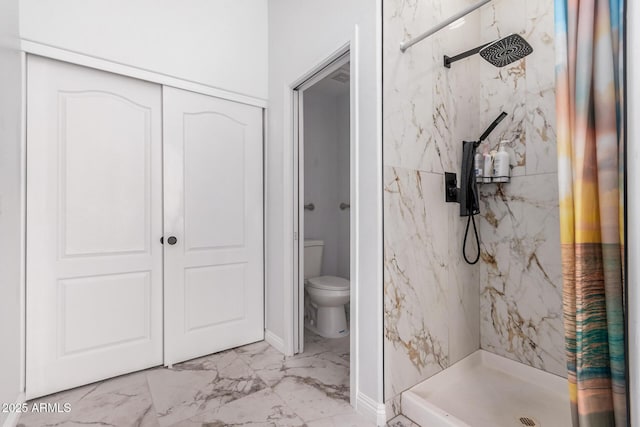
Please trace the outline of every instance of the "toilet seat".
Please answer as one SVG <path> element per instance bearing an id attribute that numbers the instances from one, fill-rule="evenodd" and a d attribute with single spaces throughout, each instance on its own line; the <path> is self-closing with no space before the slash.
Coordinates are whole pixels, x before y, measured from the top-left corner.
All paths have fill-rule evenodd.
<path id="1" fill-rule="evenodd" d="M 307 279 L 307 286 L 318 289 L 333 291 L 341 291 L 350 289 L 350 281 L 346 279 L 340 277 L 332 276 L 320 276 Z"/>

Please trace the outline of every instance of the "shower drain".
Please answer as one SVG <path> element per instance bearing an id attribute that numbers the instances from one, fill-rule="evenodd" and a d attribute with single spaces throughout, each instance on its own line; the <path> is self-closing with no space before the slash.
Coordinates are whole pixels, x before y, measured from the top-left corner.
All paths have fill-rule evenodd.
<path id="1" fill-rule="evenodd" d="M 530 417 L 522 416 L 524 417 L 519 417 L 519 420 L 522 426 L 531 427 L 540 427 L 540 423 L 539 425 L 536 420 Z"/>

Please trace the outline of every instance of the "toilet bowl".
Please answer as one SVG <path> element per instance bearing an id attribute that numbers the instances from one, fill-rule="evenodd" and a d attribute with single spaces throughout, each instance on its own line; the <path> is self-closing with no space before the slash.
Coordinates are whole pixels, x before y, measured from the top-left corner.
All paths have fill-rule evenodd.
<path id="1" fill-rule="evenodd" d="M 326 338 L 337 338 L 347 336 L 349 332 L 346 319 L 345 304 L 349 303 L 350 295 L 350 282 L 343 278 L 332 276 L 319 276 L 307 280 L 305 284 L 306 293 L 310 300 L 311 306 L 310 311 L 315 311 L 306 316 L 308 320 L 305 326 L 312 331 Z"/>
<path id="2" fill-rule="evenodd" d="M 322 256 L 324 244 L 323 240 L 305 240 L 304 246 L 305 310 L 305 327 L 318 335 L 328 338 L 337 338 L 347 336 L 349 332 L 346 318 L 345 305 L 350 301 L 350 281 L 340 277 L 325 275 L 321 275 Z"/>

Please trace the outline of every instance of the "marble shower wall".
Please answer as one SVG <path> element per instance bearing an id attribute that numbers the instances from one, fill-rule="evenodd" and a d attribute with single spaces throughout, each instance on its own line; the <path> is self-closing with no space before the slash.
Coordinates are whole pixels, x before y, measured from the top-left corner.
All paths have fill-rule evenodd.
<path id="1" fill-rule="evenodd" d="M 554 0 L 495 0 L 481 11 L 481 40 L 492 40 L 515 32 L 521 35 L 534 47 L 534 54 L 505 68 L 481 67 L 480 113 L 483 123 L 489 123 L 502 109 L 510 114 L 489 140 L 493 148 L 502 139 L 509 139 L 512 161 L 512 182 L 504 185 L 484 185 L 481 189 L 481 220 L 482 258 L 480 279 L 481 295 L 481 348 L 558 375 L 566 375 L 562 315 L 562 284 L 559 239 L 556 139 L 555 129 L 554 22 Z"/>
<path id="2" fill-rule="evenodd" d="M 458 216 L 459 206 L 444 202 L 444 171 L 459 170 L 463 139 L 472 140 L 479 136 L 479 76 L 476 70 L 478 63 L 473 61 L 461 62 L 449 70 L 442 66 L 443 54 L 452 55 L 469 48 L 469 44 L 476 43 L 480 29 L 480 15 L 469 15 L 462 27 L 446 29 L 403 53 L 399 49 L 400 41 L 418 34 L 473 2 L 466 0 L 392 0 L 383 2 L 384 26 L 384 99 L 385 299 L 385 394 L 391 416 L 398 411 L 400 393 L 461 359 L 480 348 L 479 304 L 479 269 L 466 266 L 460 255 L 465 222 Z"/>
<path id="3" fill-rule="evenodd" d="M 403 53 L 398 49 L 401 41 L 417 35 L 477 0 L 384 0 L 383 5 L 384 172 L 385 318 L 385 396 L 391 417 L 400 410 L 400 393 L 481 348 L 561 375 L 564 371 L 561 308 L 561 293 L 556 176 L 553 23 L 553 0 L 495 0 L 478 12 L 468 15 L 462 25 L 446 28 Z M 513 181 L 501 187 L 492 184 L 482 187 L 482 217 L 478 220 L 483 241 L 481 265 L 468 266 L 461 257 L 465 220 L 458 215 L 459 205 L 444 203 L 444 171 L 460 172 L 461 140 L 475 140 L 502 109 L 510 114 L 491 137 L 491 145 L 503 138 L 511 140 Z M 499 70 L 477 56 L 453 64 L 451 70 L 442 67 L 443 55 L 453 55 L 512 32 L 520 33 L 534 46 L 535 55 Z"/>

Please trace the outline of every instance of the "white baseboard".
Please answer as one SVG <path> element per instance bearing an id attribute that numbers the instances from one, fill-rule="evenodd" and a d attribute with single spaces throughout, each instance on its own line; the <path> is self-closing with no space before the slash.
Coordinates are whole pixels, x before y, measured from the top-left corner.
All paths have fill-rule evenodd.
<path id="1" fill-rule="evenodd" d="M 284 354 L 286 354 L 286 352 L 284 342 L 281 337 L 278 336 L 268 330 L 265 330 L 265 341 L 268 343 L 277 350 Z"/>
<path id="2" fill-rule="evenodd" d="M 378 403 L 369 397 L 361 393 L 358 393 L 356 404 L 356 411 L 371 421 L 376 423 L 377 426 L 385 426 L 387 421 L 386 416 L 386 408 L 384 403 Z"/>
<path id="3" fill-rule="evenodd" d="M 1 425 L 4 427 L 16 427 L 18 421 L 21 414 L 17 412 L 11 412 L 5 420 L 3 424 Z M 20 405 L 25 402 L 25 393 L 20 393 L 17 398 L 15 403 L 17 404 L 15 405 Z"/>

